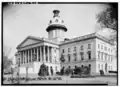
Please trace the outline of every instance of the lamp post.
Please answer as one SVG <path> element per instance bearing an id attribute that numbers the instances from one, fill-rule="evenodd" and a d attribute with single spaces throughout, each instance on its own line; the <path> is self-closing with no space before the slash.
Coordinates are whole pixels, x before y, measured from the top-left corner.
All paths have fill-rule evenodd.
<path id="1" fill-rule="evenodd" d="M 18 63 L 17 61 L 18 65 L 18 73 L 17 71 L 18 79 L 18 85 L 20 82 L 19 78 L 20 74 L 19 76 L 20 72 L 20 58 L 18 58 Z M 19 54 L 16 55 L 19 56 Z"/>
<path id="2" fill-rule="evenodd" d="M 26 66 L 26 83 L 28 80 L 28 66 Z"/>

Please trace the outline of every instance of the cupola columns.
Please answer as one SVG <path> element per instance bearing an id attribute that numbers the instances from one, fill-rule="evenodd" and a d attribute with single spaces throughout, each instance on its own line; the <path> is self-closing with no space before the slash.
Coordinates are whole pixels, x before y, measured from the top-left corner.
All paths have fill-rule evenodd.
<path id="1" fill-rule="evenodd" d="M 62 41 L 64 41 L 64 32 L 68 31 L 67 30 L 66 26 L 64 24 L 63 20 L 61 20 L 59 15 L 60 11 L 58 10 L 54 10 L 53 13 L 54 13 L 53 18 L 54 19 L 50 20 L 49 24 L 46 30 L 48 32 L 48 36 L 49 40 L 52 40 L 57 42 Z"/>

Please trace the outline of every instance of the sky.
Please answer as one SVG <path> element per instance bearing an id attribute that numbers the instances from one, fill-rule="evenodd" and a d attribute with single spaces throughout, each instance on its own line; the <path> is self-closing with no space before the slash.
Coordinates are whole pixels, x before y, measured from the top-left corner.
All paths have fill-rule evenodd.
<path id="1" fill-rule="evenodd" d="M 99 12 L 103 11 L 104 9 L 108 7 L 108 5 L 104 4 L 20 4 L 15 5 L 11 5 L 3 10 L 3 41 L 4 45 L 12 49 L 9 55 L 9 58 L 14 57 L 15 53 L 16 52 L 17 52 L 16 48 L 26 37 L 30 35 L 38 37 L 48 37 L 48 33 L 46 31 L 46 27 L 47 29 L 50 20 L 52 19 L 53 15 L 53 10 L 57 9 L 60 10 L 60 14 L 59 14 L 61 19 L 64 20 L 64 24 L 65 23 L 68 30 L 65 34 L 65 37 L 70 39 L 72 38 L 81 36 L 95 32 L 99 27 L 99 24 L 97 23 L 96 16 Z"/>

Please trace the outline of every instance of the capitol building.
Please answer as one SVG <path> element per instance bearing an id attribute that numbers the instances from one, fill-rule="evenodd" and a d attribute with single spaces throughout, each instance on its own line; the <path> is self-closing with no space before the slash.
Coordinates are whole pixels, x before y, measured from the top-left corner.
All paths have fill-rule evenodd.
<path id="1" fill-rule="evenodd" d="M 53 70 L 53 74 L 56 74 L 56 72 L 60 72 L 60 71 L 63 67 L 65 68 L 69 68 L 67 67 L 73 68 L 76 66 L 82 67 L 87 66 L 89 67 L 91 71 L 90 73 L 92 74 L 99 73 L 99 70 L 103 70 L 106 74 L 109 71 L 113 70 L 113 61 L 116 57 L 115 56 L 114 44 L 108 39 L 98 33 L 93 33 L 86 35 L 70 39 L 65 38 L 64 35 L 69 29 L 67 29 L 67 25 L 66 27 L 63 20 L 62 21 L 59 15 L 60 11 L 58 10 L 54 10 L 53 12 L 54 14 L 52 20 L 50 20 L 48 27 L 47 26 L 46 30 L 48 33 L 48 38 L 43 38 L 31 36 L 26 37 L 17 47 L 17 53 L 16 58 L 17 64 L 20 64 L 19 69 L 20 74 L 22 74 L 26 73 L 26 67 L 28 70 L 28 74 L 38 74 L 41 65 L 44 64 L 49 67 L 48 68 L 49 73 L 51 76 L 51 69 Z M 65 61 L 61 61 L 61 57 L 63 60 Z"/>

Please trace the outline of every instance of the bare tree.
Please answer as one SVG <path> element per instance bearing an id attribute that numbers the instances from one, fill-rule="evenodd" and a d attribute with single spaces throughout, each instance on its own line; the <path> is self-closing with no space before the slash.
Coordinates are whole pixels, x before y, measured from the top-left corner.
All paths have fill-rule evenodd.
<path id="1" fill-rule="evenodd" d="M 3 59 L 2 57 L 3 61 L 2 60 L 3 64 L 3 70 L 6 71 L 10 69 L 12 64 L 12 62 L 9 58 L 9 55 L 11 51 L 11 48 L 7 46 L 4 44 L 3 45 Z"/>
<path id="2" fill-rule="evenodd" d="M 118 4 L 116 3 L 112 4 L 109 4 L 110 7 L 101 12 L 97 14 L 97 21 L 100 25 L 101 29 L 108 28 L 112 29 L 115 31 L 111 32 L 110 40 L 112 41 L 116 41 L 117 35 L 116 34 L 118 33 L 116 33 L 118 29 L 117 30 L 118 20 L 117 16 L 118 14 Z"/>
<path id="3" fill-rule="evenodd" d="M 101 27 L 104 28 L 110 28 L 116 30 L 117 30 L 117 26 L 118 22 L 117 24 L 118 16 L 117 18 L 118 12 L 118 4 L 116 3 L 112 4 L 109 4 L 110 7 L 107 8 L 103 11 L 97 14 L 97 20 L 98 18 L 97 22 L 100 23 Z"/>

